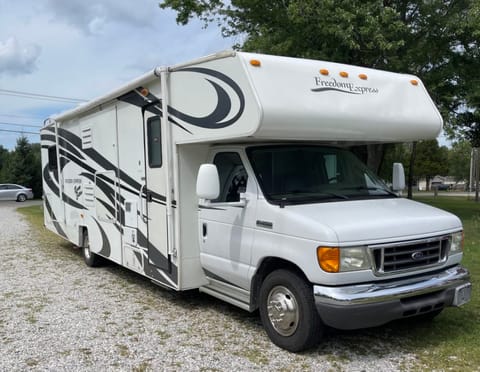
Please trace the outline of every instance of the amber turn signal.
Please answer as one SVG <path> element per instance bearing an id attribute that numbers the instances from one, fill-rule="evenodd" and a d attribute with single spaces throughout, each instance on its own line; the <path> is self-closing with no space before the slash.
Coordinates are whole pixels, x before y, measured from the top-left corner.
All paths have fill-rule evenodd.
<path id="1" fill-rule="evenodd" d="M 339 248 L 335 247 L 317 247 L 317 256 L 318 262 L 321 268 L 326 272 L 335 273 L 339 272 L 340 266 L 340 252 Z"/>

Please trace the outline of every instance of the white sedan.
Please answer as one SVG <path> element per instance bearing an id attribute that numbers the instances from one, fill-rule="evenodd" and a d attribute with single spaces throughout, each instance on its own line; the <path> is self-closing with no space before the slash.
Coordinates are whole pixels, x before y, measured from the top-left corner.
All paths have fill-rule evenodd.
<path id="1" fill-rule="evenodd" d="M 0 184 L 0 200 L 15 200 L 19 202 L 23 202 L 28 199 L 33 199 L 33 194 L 32 189 L 20 185 L 14 184 Z"/>

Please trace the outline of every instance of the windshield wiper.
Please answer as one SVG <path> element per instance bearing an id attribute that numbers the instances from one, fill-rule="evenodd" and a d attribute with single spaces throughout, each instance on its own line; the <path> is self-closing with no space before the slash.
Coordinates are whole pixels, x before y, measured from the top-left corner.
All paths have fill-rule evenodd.
<path id="1" fill-rule="evenodd" d="M 352 190 L 361 191 L 365 190 L 368 191 L 381 191 L 385 192 L 385 193 L 393 196 L 398 197 L 398 195 L 392 191 L 389 190 L 381 187 L 370 187 L 364 186 L 358 185 L 360 186 L 346 187 L 342 188 L 342 190 Z"/>
<path id="2" fill-rule="evenodd" d="M 329 192 L 319 192 L 321 193 L 316 193 L 312 195 L 306 195 L 301 197 L 297 196 L 290 197 L 286 196 L 279 198 L 273 198 L 273 200 L 278 201 L 282 207 L 286 204 L 292 204 L 304 202 L 309 201 L 321 200 L 332 199 L 337 199 L 346 200 L 350 198 L 345 195 Z M 294 195 L 304 193 L 299 191 L 289 192 L 290 195 Z"/>

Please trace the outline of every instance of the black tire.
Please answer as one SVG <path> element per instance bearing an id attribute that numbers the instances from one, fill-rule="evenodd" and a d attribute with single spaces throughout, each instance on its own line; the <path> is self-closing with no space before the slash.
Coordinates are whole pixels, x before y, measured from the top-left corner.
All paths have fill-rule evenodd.
<path id="1" fill-rule="evenodd" d="M 85 232 L 83 239 L 82 250 L 84 260 L 87 266 L 92 267 L 98 267 L 102 265 L 104 261 L 102 257 L 92 252 L 91 253 L 90 247 L 88 233 Z"/>
<path id="2" fill-rule="evenodd" d="M 17 197 L 17 202 L 23 202 L 27 200 L 27 196 L 24 194 L 19 194 Z"/>
<path id="3" fill-rule="evenodd" d="M 318 344 L 323 334 L 324 326 L 316 309 L 313 294 L 312 286 L 297 274 L 291 271 L 283 269 L 279 269 L 269 274 L 263 282 L 260 290 L 259 303 L 259 309 L 262 322 L 265 329 L 272 342 L 282 348 L 292 352 L 299 352 L 315 346 Z"/>

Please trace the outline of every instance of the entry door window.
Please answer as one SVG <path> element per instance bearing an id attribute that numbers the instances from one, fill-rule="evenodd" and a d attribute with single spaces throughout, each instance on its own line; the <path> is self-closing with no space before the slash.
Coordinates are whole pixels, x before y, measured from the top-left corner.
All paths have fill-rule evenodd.
<path id="1" fill-rule="evenodd" d="M 220 196 L 212 202 L 236 202 L 240 201 L 240 193 L 244 193 L 246 189 L 248 177 L 240 157 L 238 153 L 232 152 L 226 152 L 222 153 L 218 153 L 214 159 L 214 163 L 217 167 L 220 180 Z"/>
<path id="2" fill-rule="evenodd" d="M 148 161 L 150 168 L 160 168 L 162 165 L 162 158 L 161 135 L 161 122 L 159 116 L 148 118 L 147 125 L 148 153 Z"/>

